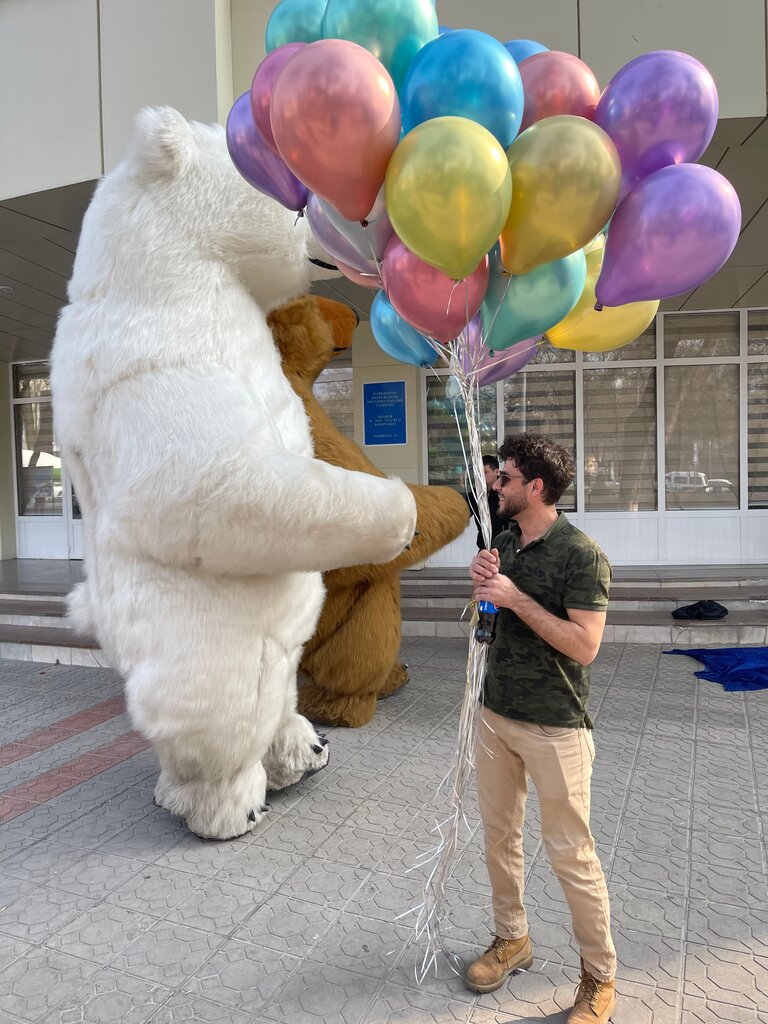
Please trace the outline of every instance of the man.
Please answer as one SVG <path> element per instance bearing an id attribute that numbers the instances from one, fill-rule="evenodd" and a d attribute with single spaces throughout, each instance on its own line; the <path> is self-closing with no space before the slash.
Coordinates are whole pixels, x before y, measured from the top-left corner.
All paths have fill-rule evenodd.
<path id="1" fill-rule="evenodd" d="M 499 452 L 502 464 L 495 488 L 500 497 L 499 512 L 512 526 L 497 537 L 493 550 L 478 552 L 470 567 L 475 599 L 492 601 L 499 609 L 495 641 L 490 648 L 477 758 L 478 793 L 485 834 L 486 861 L 492 885 L 496 937 L 489 949 L 466 969 L 466 985 L 474 991 L 489 992 L 501 986 L 511 971 L 530 967 L 534 957 L 523 904 L 524 873 L 522 832 L 529 776 L 540 799 L 542 835 L 547 853 L 570 907 L 575 937 L 580 947 L 582 976 L 568 1024 L 606 1024 L 615 1006 L 614 980 L 616 957 L 611 935 L 607 888 L 589 825 L 590 783 L 594 749 L 587 706 L 590 664 L 597 655 L 604 629 L 611 572 L 607 559 L 596 545 L 556 510 L 556 503 L 574 477 L 571 454 L 549 439 L 532 433 L 506 438 Z"/>
<path id="2" fill-rule="evenodd" d="M 499 475 L 499 463 L 497 458 L 491 455 L 487 455 L 482 458 L 486 485 L 486 494 L 489 506 L 491 525 L 491 540 L 506 527 L 506 522 L 500 519 L 498 514 L 500 498 L 494 487 Z M 477 544 L 478 550 L 484 550 L 486 546 L 482 534 L 478 509 L 473 495 L 469 491 L 467 498 L 469 506 L 478 528 L 477 537 Z"/>

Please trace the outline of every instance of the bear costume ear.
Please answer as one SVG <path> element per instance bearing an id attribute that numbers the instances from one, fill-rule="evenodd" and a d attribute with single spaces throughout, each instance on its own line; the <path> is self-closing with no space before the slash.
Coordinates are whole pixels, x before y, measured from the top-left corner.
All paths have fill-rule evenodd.
<path id="1" fill-rule="evenodd" d="M 190 164 L 194 146 L 193 136 L 188 122 L 177 110 L 167 107 L 147 107 L 140 111 L 136 118 L 134 136 L 128 153 L 128 163 L 133 176 L 144 181 L 172 178 L 181 173 Z"/>

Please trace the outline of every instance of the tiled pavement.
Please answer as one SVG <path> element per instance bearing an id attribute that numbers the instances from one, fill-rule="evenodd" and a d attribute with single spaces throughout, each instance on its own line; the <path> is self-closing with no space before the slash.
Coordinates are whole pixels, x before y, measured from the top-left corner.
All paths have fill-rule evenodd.
<path id="1" fill-rule="evenodd" d="M 0 661 L 0 873 L 0 1023 L 83 1024 L 268 1024 L 499 1024 L 503 1021 L 563 1021 L 576 984 L 578 958 L 570 940 L 567 909 L 540 847 L 535 798 L 529 804 L 527 901 L 537 957 L 534 968 L 488 996 L 473 996 L 447 968 L 417 984 L 412 917 L 400 917 L 421 900 L 423 870 L 413 868 L 435 841 L 428 831 L 441 816 L 442 799 L 434 795 L 453 751 L 466 650 L 462 641 L 419 639 L 404 645 L 413 681 L 381 705 L 373 724 L 358 731 L 332 730 L 332 766 L 308 782 L 274 798 L 267 825 L 250 839 L 203 844 L 152 803 L 154 756 L 130 730 L 114 674 L 101 670 Z M 597 713 L 593 822 L 610 887 L 619 960 L 617 1024 L 700 1024 L 768 1022 L 768 900 L 765 839 L 768 808 L 768 693 L 732 694 L 693 677 L 694 663 L 648 646 L 607 645 L 593 670 L 593 708 Z M 453 949 L 464 956 L 487 943 L 489 902 L 476 809 L 472 800 L 447 906 Z"/>

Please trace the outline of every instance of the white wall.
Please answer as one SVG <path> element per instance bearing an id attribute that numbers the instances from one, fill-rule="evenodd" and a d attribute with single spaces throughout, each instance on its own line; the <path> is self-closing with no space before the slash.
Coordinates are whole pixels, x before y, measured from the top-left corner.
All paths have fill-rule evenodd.
<path id="1" fill-rule="evenodd" d="M 513 38 L 534 38 L 553 49 L 563 49 L 581 56 L 605 86 L 613 74 L 633 57 L 654 49 L 680 49 L 700 59 L 711 71 L 717 83 L 721 104 L 721 118 L 764 116 L 766 112 L 766 8 L 764 0 L 664 0 L 553 0 L 474 0 L 437 0 L 438 22 L 453 28 L 468 27 L 484 30 L 504 41 Z"/>
<path id="2" fill-rule="evenodd" d="M 98 177 L 101 172 L 98 39 L 98 0 L 0 0 L 0 199 L 6 199 Z"/>
<path id="3" fill-rule="evenodd" d="M 0 361 L 0 559 L 7 559 L 16 557 L 16 522 L 13 486 L 13 472 L 12 463 L 14 455 L 11 420 L 10 381 L 9 365 Z"/>
<path id="4" fill-rule="evenodd" d="M 224 120 L 233 100 L 230 0 L 0 0 L 0 135 L 0 201 L 96 178 L 120 161 L 130 136 L 136 112 L 147 104 L 170 104 L 188 117 L 208 123 Z"/>

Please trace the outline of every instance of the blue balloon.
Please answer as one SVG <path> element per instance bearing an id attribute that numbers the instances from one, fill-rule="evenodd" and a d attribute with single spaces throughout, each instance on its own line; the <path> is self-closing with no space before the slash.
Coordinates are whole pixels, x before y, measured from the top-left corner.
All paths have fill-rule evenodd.
<path id="1" fill-rule="evenodd" d="M 452 31 L 454 30 L 452 28 L 447 26 L 440 25 L 438 26 L 439 30 L 439 34 L 442 35 Z"/>
<path id="2" fill-rule="evenodd" d="M 535 41 L 526 39 L 517 39 L 506 42 L 504 45 L 517 64 L 536 53 L 541 52 L 547 52 L 548 48 Z"/>
<path id="3" fill-rule="evenodd" d="M 523 85 L 517 66 L 502 44 L 486 33 L 469 29 L 461 29 L 448 32 L 429 42 L 418 52 L 411 65 L 402 90 L 402 122 L 406 133 L 425 121 L 442 116 L 459 116 L 473 120 L 487 128 L 505 149 L 514 141 L 521 123 L 524 104 Z"/>
<path id="4" fill-rule="evenodd" d="M 487 335 L 484 340 L 488 350 L 501 351 L 520 341 L 539 336 L 562 320 L 577 303 L 582 294 L 586 280 L 586 257 L 581 249 L 563 259 L 542 265 L 528 274 L 517 276 L 509 275 L 504 269 L 497 246 L 491 253 L 491 272 L 488 290 L 482 306 L 482 313 Z"/>
<path id="5" fill-rule="evenodd" d="M 427 340 L 425 336 L 405 321 L 394 309 L 383 291 L 379 291 L 373 301 L 370 314 L 371 329 L 378 344 L 387 355 L 396 360 L 421 367 L 431 366 L 438 360 L 438 353 Z"/>
<path id="6" fill-rule="evenodd" d="M 322 39 L 322 21 L 326 6 L 326 0 L 281 0 L 274 9 L 268 21 L 266 32 L 266 49 L 268 53 L 280 46 L 292 42 L 310 42 Z"/>

